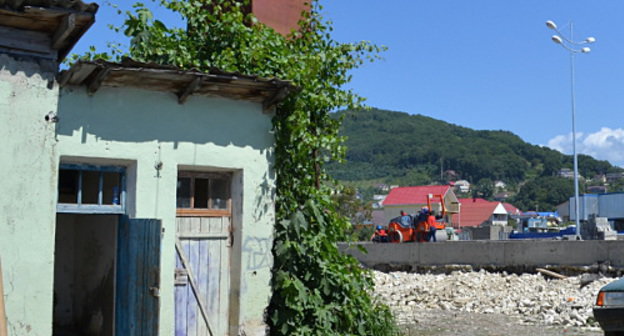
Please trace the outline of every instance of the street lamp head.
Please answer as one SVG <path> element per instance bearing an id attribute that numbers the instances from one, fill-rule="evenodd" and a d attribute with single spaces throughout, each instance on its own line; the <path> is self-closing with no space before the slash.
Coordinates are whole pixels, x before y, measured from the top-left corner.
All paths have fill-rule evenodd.
<path id="1" fill-rule="evenodd" d="M 588 47 L 583 47 L 582 49 L 581 47 L 581 52 L 584 53 L 588 53 L 592 50 Z"/>
<path id="2" fill-rule="evenodd" d="M 589 37 L 585 39 L 585 42 L 588 43 L 592 43 L 596 42 L 596 39 L 593 37 Z"/>
<path id="3" fill-rule="evenodd" d="M 557 29 L 557 25 L 551 20 L 549 20 L 545 22 L 546 26 L 550 29 L 556 30 Z"/>
<path id="4" fill-rule="evenodd" d="M 558 44 L 562 44 L 563 42 L 562 38 L 561 37 L 557 35 L 553 35 L 551 38 L 553 42 L 557 43 Z"/>

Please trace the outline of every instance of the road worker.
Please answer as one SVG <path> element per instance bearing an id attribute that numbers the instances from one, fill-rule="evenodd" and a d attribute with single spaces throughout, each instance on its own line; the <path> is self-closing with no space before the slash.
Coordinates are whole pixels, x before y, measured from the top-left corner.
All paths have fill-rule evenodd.
<path id="1" fill-rule="evenodd" d="M 429 214 L 427 221 L 429 228 L 429 237 L 428 241 L 431 242 L 437 242 L 436 235 L 437 228 L 436 225 L 436 220 L 435 213 L 432 209 Z"/>
<path id="2" fill-rule="evenodd" d="M 388 235 L 385 229 L 380 225 L 378 225 L 375 231 L 371 240 L 374 242 L 381 243 L 385 243 L 389 241 L 388 239 Z"/>
<path id="3" fill-rule="evenodd" d="M 405 212 L 406 211 L 401 210 L 400 215 L 399 222 L 401 225 L 402 226 L 406 228 L 409 228 L 413 226 L 413 217 Z"/>

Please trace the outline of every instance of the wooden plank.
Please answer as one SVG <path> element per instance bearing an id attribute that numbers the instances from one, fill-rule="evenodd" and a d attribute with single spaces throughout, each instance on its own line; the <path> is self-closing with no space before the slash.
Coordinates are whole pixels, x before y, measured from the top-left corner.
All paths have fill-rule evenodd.
<path id="1" fill-rule="evenodd" d="M 73 85 L 80 85 L 98 68 L 95 65 L 82 63 L 82 64 L 77 65 L 66 71 L 62 72 L 59 82 L 60 86 L 64 86 L 68 84 Z"/>
<path id="2" fill-rule="evenodd" d="M 210 233 L 209 228 L 209 218 L 201 217 L 200 220 L 201 224 L 200 225 L 200 233 L 203 234 L 208 234 Z"/>
<path id="3" fill-rule="evenodd" d="M 186 267 L 189 277 L 193 276 L 193 282 L 197 284 L 197 279 L 199 252 L 199 246 L 197 241 L 188 240 L 183 242 L 188 246 L 188 252 L 186 255 L 190 264 Z M 189 301 L 187 315 L 188 326 L 187 331 L 187 336 L 197 336 L 197 324 L 202 322 L 198 320 L 198 316 L 201 320 L 201 314 L 198 314 L 200 309 L 198 300 Z M 194 296 L 192 291 L 197 290 L 200 297 L 201 297 L 201 288 L 196 285 L 195 289 L 191 288 L 191 292 L 189 293 L 189 297 Z M 190 270 L 194 271 L 191 274 Z"/>
<path id="4" fill-rule="evenodd" d="M 186 336 L 187 332 L 187 315 L 188 295 L 187 295 L 190 285 L 187 280 L 187 284 L 184 286 L 175 286 L 175 336 Z M 180 257 L 176 252 L 176 268 L 183 269 L 183 265 L 181 261 Z"/>
<path id="5" fill-rule="evenodd" d="M 8 330 L 7 325 L 6 312 L 4 300 L 3 279 L 2 263 L 0 258 L 0 336 L 8 336 Z"/>
<path id="6" fill-rule="evenodd" d="M 102 204 L 104 205 L 90 204 L 84 204 L 62 203 L 58 203 L 57 206 L 57 213 L 72 213 L 95 214 L 124 214 L 125 212 L 123 206 L 119 205 L 110 205 Z"/>
<path id="7" fill-rule="evenodd" d="M 228 282 L 230 270 L 228 250 L 223 248 L 227 245 L 225 240 L 213 242 L 214 265 L 213 268 L 216 274 L 216 286 L 213 287 L 216 296 L 220 297 L 218 304 L 217 313 L 220 321 L 223 321 L 224 325 L 227 326 L 229 320 L 228 316 L 229 310 L 229 284 Z"/>
<path id="8" fill-rule="evenodd" d="M 195 282 L 195 280 L 189 261 L 186 259 L 184 251 L 182 248 L 180 240 L 177 240 L 175 245 L 177 253 L 179 255 L 184 267 L 186 268 L 189 274 L 189 283 L 195 297 L 198 302 L 199 309 L 204 320 L 207 326 L 210 336 L 214 336 L 207 312 L 204 307 L 205 307 L 204 301 L 200 294 L 200 292 Z"/>
<path id="9" fill-rule="evenodd" d="M 203 302 L 210 302 L 207 300 L 208 278 L 208 272 L 209 256 L 208 245 L 212 242 L 205 240 L 201 240 L 197 242 L 199 245 L 199 255 L 197 271 L 198 281 L 198 285 L 202 297 L 207 299 Z M 197 336 L 207 336 L 209 335 L 207 327 L 204 323 L 198 323 Z M 214 320 L 215 322 L 215 332 L 220 333 L 221 329 L 219 327 L 219 320 L 218 319 Z M 209 310 L 208 311 L 209 316 L 215 316 L 214 313 Z"/>
<path id="10" fill-rule="evenodd" d="M 558 273 L 542 268 L 536 268 L 536 271 L 544 275 L 549 276 L 553 278 L 560 279 L 565 279 L 568 277 Z"/>
<path id="11" fill-rule="evenodd" d="M 115 311 L 115 325 L 116 335 L 130 335 L 145 336 L 157 334 L 159 326 L 160 290 L 160 262 L 161 224 L 160 220 L 152 219 L 130 219 L 123 217 L 119 221 L 118 238 L 117 265 Z"/>
<path id="12" fill-rule="evenodd" d="M 18 50 L 31 52 L 43 55 L 48 55 L 55 54 L 55 52 L 51 47 L 51 41 L 48 35 L 44 33 L 24 30 L 4 26 L 0 26 L 0 46 Z"/>
<path id="13" fill-rule="evenodd" d="M 52 45 L 51 43 L 53 49 L 60 49 L 66 41 L 66 40 L 74 30 L 76 26 L 76 15 L 72 13 L 73 14 L 66 15 L 61 22 L 59 26 L 52 39 Z"/>
<path id="14" fill-rule="evenodd" d="M 178 208 L 176 211 L 176 215 L 179 217 L 215 217 L 230 216 L 232 211 L 228 210 L 204 209 L 196 209 Z"/>

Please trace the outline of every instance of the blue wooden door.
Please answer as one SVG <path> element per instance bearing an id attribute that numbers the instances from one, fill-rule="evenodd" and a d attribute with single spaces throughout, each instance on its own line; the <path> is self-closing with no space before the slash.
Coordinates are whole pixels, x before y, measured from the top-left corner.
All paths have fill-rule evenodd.
<path id="1" fill-rule="evenodd" d="M 175 336 L 222 336 L 229 335 L 229 325 L 230 243 L 230 217 L 178 217 L 176 221 L 176 271 L 175 294 Z"/>
<path id="2" fill-rule="evenodd" d="M 161 249 L 161 221 L 154 219 L 130 219 L 124 216 L 120 220 L 118 231 L 116 282 L 115 335 L 120 336 L 153 336 L 158 334 L 159 318 L 160 261 Z"/>

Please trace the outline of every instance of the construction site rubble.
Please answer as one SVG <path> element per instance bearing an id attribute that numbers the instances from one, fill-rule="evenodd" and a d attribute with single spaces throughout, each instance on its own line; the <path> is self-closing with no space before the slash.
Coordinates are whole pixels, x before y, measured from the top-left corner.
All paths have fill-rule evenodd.
<path id="1" fill-rule="evenodd" d="M 597 327 L 593 317 L 592 308 L 600 288 L 615 279 L 603 277 L 587 283 L 582 276 L 569 277 L 562 279 L 551 279 L 540 274 L 522 274 L 492 273 L 481 270 L 477 272 L 456 271 L 449 274 L 425 274 L 398 272 L 385 273 L 374 271 L 375 288 L 375 297 L 389 306 L 394 313 L 399 324 L 412 324 L 417 321 L 419 312 L 432 310 L 457 311 L 484 314 L 499 314 L 518 317 L 523 324 L 580 327 Z"/>

